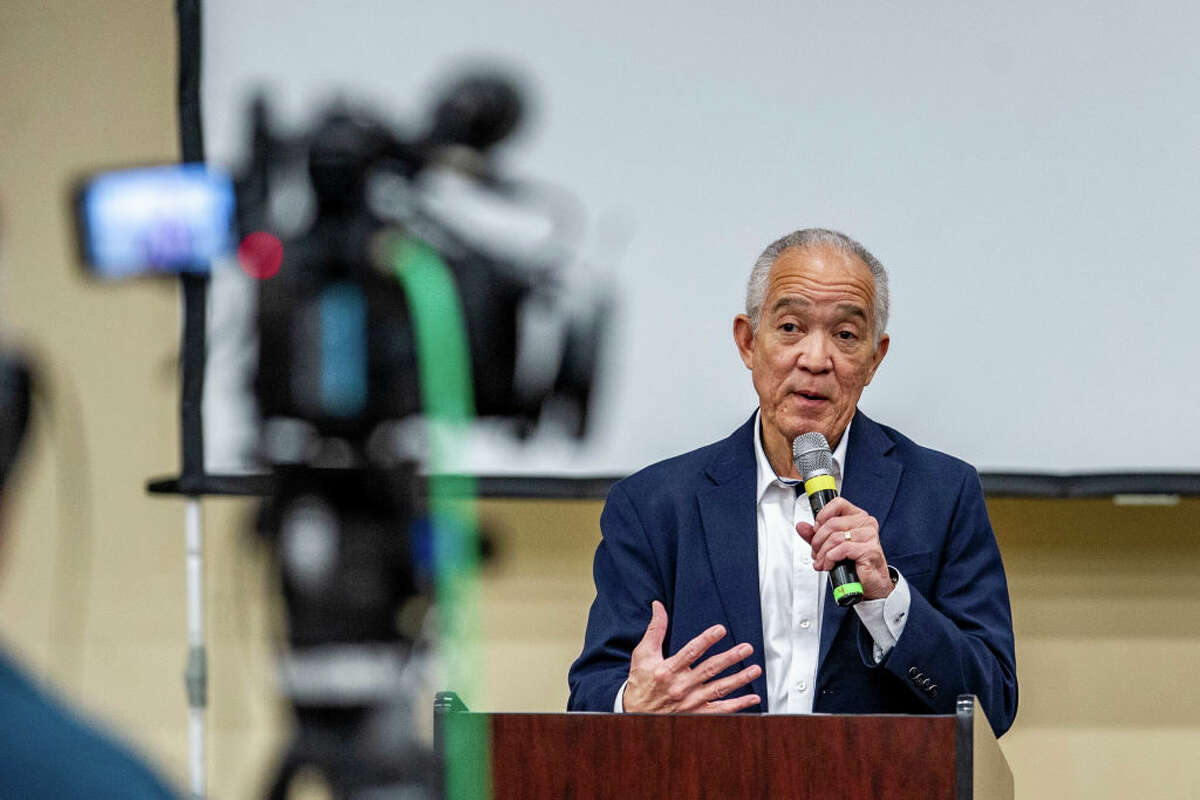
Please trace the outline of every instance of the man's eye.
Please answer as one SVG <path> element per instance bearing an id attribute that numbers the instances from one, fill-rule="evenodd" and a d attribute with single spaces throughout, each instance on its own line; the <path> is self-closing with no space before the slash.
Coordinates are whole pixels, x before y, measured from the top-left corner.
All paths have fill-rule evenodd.
<path id="1" fill-rule="evenodd" d="M 799 327 L 795 323 L 789 322 L 785 322 L 780 325 L 780 330 L 788 333 L 799 332 Z"/>
<path id="2" fill-rule="evenodd" d="M 846 330 L 837 332 L 837 337 L 844 341 L 852 341 L 857 339 L 857 335 L 852 331 Z"/>

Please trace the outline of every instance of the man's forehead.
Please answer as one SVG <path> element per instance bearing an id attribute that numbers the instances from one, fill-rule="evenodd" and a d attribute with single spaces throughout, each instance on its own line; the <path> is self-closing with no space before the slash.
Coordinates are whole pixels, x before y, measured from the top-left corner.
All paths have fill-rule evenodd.
<path id="1" fill-rule="evenodd" d="M 777 301 L 789 296 L 802 298 L 813 297 L 819 300 L 826 300 L 874 303 L 875 281 L 870 269 L 858 256 L 827 246 L 818 245 L 786 249 L 776 259 L 768 275 L 768 305 L 774 306 Z"/>
<path id="2" fill-rule="evenodd" d="M 782 251 L 776 258 L 770 271 L 772 275 L 799 268 L 816 273 L 844 273 L 848 277 L 873 281 L 873 277 L 870 267 L 856 254 L 831 245 L 820 244 L 790 247 Z"/>

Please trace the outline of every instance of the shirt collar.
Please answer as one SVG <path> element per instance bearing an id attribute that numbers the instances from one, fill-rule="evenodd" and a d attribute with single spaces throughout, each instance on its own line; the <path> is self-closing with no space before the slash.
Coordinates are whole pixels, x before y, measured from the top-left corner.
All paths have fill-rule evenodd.
<path id="1" fill-rule="evenodd" d="M 756 501 L 761 502 L 766 491 L 773 485 L 789 488 L 799 485 L 799 481 L 788 478 L 779 478 L 766 456 L 761 439 L 761 408 L 756 414 L 754 432 L 754 446 L 757 468 L 757 482 Z M 853 420 L 847 426 L 836 448 L 833 452 L 834 476 L 840 490 L 844 477 L 847 445 Z"/>

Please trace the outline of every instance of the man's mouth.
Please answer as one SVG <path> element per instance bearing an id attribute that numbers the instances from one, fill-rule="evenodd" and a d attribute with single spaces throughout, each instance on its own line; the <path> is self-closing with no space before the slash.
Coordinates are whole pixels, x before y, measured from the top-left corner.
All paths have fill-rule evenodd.
<path id="1" fill-rule="evenodd" d="M 804 391 L 797 391 L 793 393 L 807 403 L 816 403 L 825 401 L 829 399 L 825 396 L 816 392 Z"/>

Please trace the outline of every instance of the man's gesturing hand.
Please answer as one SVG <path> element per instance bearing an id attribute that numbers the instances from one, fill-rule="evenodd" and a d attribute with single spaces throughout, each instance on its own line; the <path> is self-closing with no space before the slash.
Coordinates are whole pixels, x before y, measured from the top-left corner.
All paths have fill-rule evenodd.
<path id="1" fill-rule="evenodd" d="M 725 628 L 717 624 L 693 639 L 671 657 L 664 659 L 661 652 L 668 621 L 665 607 L 658 601 L 653 601 L 651 620 L 642 639 L 632 653 L 630 670 L 623 697 L 623 707 L 626 712 L 657 713 L 730 713 L 761 703 L 760 698 L 754 694 L 728 699 L 721 699 L 758 677 L 762 670 L 755 664 L 731 676 L 716 680 L 711 680 L 729 667 L 749 657 L 754 651 L 750 644 L 739 644 L 692 667 L 712 646 L 726 636 Z"/>
<path id="2" fill-rule="evenodd" d="M 796 530 L 801 537 L 811 545 L 814 570 L 829 571 L 840 561 L 846 559 L 854 561 L 858 577 L 863 586 L 863 595 L 866 600 L 884 598 L 891 593 L 893 586 L 879 539 L 879 528 L 877 520 L 842 497 L 837 497 L 825 506 L 816 517 L 816 527 L 804 522 L 797 523 Z"/>

